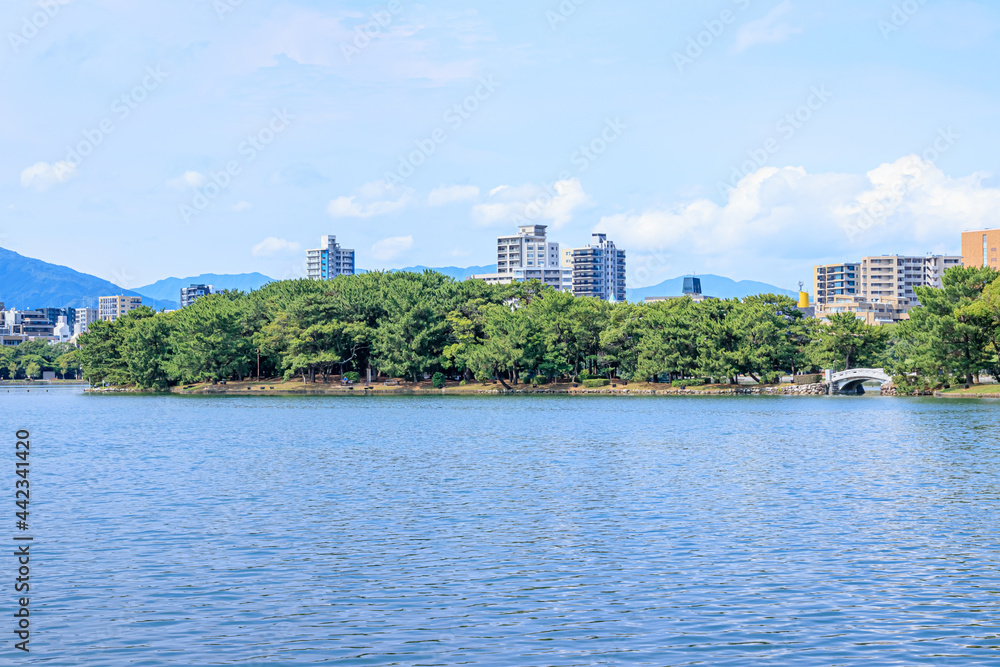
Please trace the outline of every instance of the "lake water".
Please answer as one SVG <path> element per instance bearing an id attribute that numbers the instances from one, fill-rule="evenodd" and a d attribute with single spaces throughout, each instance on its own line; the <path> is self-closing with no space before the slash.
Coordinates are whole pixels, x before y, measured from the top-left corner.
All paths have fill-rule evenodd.
<path id="1" fill-rule="evenodd" d="M 554 397 L 226 398 L 87 396 L 77 389 L 0 389 L 3 467 L 13 469 L 14 430 L 32 430 L 32 636 L 30 657 L 12 651 L 12 558 L 0 559 L 2 664 L 69 665 L 659 665 L 1000 665 L 1000 452 L 997 403 L 869 398 L 678 398 Z M 14 519 L 11 506 L 2 533 L 10 545 Z"/>

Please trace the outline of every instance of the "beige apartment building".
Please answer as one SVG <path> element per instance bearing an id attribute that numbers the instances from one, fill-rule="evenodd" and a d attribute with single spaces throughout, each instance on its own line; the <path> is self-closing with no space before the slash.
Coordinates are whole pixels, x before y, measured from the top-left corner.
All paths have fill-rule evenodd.
<path id="1" fill-rule="evenodd" d="M 99 318 L 103 321 L 114 321 L 142 305 L 142 301 L 141 297 L 124 296 L 107 296 L 105 297 L 99 297 L 99 305 L 98 312 Z"/>
<path id="2" fill-rule="evenodd" d="M 861 262 L 823 265 L 814 267 L 814 283 L 817 317 L 836 312 L 854 312 L 867 321 L 879 324 L 908 318 L 909 309 L 920 304 L 915 289 L 923 286 L 941 288 L 944 271 L 962 264 L 962 256 L 911 256 L 885 255 L 864 257 Z"/>
<path id="3" fill-rule="evenodd" d="M 890 297 L 869 299 L 861 296 L 840 295 L 833 297 L 823 310 L 817 308 L 816 317 L 821 319 L 832 314 L 849 312 L 870 325 L 878 325 L 889 324 L 909 319 L 909 312 L 915 304 L 911 300 L 906 298 Z"/>
<path id="4" fill-rule="evenodd" d="M 998 262 L 998 248 L 1000 248 L 1000 229 L 964 232 L 962 236 L 962 253 L 964 265 L 968 267 L 989 267 L 1000 270 L 1000 262 Z"/>

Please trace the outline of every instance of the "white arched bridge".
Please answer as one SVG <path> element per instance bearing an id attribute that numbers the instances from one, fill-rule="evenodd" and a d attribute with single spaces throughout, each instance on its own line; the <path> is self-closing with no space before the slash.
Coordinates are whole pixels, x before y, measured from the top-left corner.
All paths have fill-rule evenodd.
<path id="1" fill-rule="evenodd" d="M 856 394 L 863 393 L 862 384 L 873 381 L 882 384 L 892 383 L 892 378 L 882 369 L 851 369 L 840 372 L 826 371 L 826 378 L 831 394 Z"/>

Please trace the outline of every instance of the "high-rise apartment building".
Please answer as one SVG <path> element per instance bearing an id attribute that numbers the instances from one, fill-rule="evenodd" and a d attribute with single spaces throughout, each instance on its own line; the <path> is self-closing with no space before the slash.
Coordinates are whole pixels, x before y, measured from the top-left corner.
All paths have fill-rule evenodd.
<path id="1" fill-rule="evenodd" d="M 942 275 L 948 269 L 962 265 L 962 258 L 957 256 L 905 256 L 888 255 L 865 257 L 861 263 L 861 295 L 869 299 L 878 298 L 883 299 L 887 298 L 908 299 L 914 305 L 920 305 L 915 291 L 915 287 L 942 287 Z"/>
<path id="2" fill-rule="evenodd" d="M 837 296 L 852 296 L 860 294 L 861 290 L 860 283 L 860 263 L 847 263 L 845 264 L 833 264 L 814 267 L 814 297 L 817 309 L 821 309 L 827 304 L 832 303 L 833 298 Z"/>
<path id="3" fill-rule="evenodd" d="M 864 257 L 859 263 L 847 263 L 816 266 L 814 270 L 815 301 L 817 317 L 839 312 L 854 312 L 861 318 L 876 324 L 905 319 L 910 309 L 920 305 L 915 289 L 919 287 L 942 287 L 942 275 L 946 270 L 962 264 L 962 258 L 955 256 L 909 256 L 885 255 Z"/>
<path id="4" fill-rule="evenodd" d="M 196 285 L 194 284 L 180 290 L 180 302 L 181 308 L 185 308 L 193 303 L 198 299 L 215 293 L 214 287 L 210 285 Z"/>
<path id="5" fill-rule="evenodd" d="M 563 257 L 563 266 L 572 270 L 572 291 L 577 296 L 593 297 L 605 300 L 623 302 L 627 300 L 626 291 L 626 254 L 624 250 L 617 249 L 614 243 L 608 240 L 606 234 L 595 233 L 591 244 L 585 247 L 565 251 Z"/>
<path id="6" fill-rule="evenodd" d="M 497 273 L 472 276 L 473 279 L 483 280 L 492 284 L 507 284 L 532 280 L 538 280 L 547 286 L 561 290 L 570 291 L 572 284 L 572 272 L 562 267 L 560 257 L 560 247 L 558 243 L 548 241 L 546 232 L 547 227 L 543 225 L 525 225 L 519 227 L 519 231 L 516 235 L 497 237 Z"/>
<path id="7" fill-rule="evenodd" d="M 341 275 L 355 275 L 355 250 L 343 249 L 337 242 L 335 236 L 321 236 L 321 248 L 307 250 L 307 277 L 312 280 L 330 280 Z"/>
<path id="8" fill-rule="evenodd" d="M 998 250 L 1000 246 L 1000 229 L 990 229 L 977 231 L 963 232 L 962 237 L 962 258 L 966 267 L 991 267 L 1000 271 L 1000 264 Z"/>
<path id="9" fill-rule="evenodd" d="M 99 318 L 104 321 L 114 321 L 142 305 L 142 301 L 141 297 L 124 296 L 107 296 L 105 297 L 99 297 L 99 305 L 98 310 Z"/>

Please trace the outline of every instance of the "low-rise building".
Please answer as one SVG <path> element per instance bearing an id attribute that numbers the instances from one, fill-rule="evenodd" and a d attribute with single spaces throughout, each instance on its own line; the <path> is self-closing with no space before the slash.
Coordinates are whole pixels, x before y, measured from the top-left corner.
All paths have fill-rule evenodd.
<path id="1" fill-rule="evenodd" d="M 909 319 L 909 312 L 915 305 L 912 300 L 904 297 L 878 297 L 870 299 L 860 296 L 841 295 L 833 298 L 822 311 L 817 310 L 816 319 L 825 319 L 830 315 L 838 313 L 853 313 L 859 319 L 870 325 L 881 325 L 894 323 Z"/>
<path id="2" fill-rule="evenodd" d="M 7 333 L 3 333 L 2 328 L 0 328 L 0 347 L 14 347 L 28 341 L 30 337 L 21 335 L 15 335 Z"/>
<path id="3" fill-rule="evenodd" d="M 77 308 L 75 311 L 75 318 L 73 322 L 73 334 L 76 336 L 88 332 L 91 324 L 99 319 L 98 309 L 92 308 Z"/>
<path id="4" fill-rule="evenodd" d="M 65 316 L 60 316 L 58 319 L 56 324 L 53 328 L 52 336 L 60 342 L 67 342 L 73 337 L 73 328 L 70 327 Z"/>
<path id="5" fill-rule="evenodd" d="M 30 339 L 40 338 L 47 339 L 52 338 L 53 325 L 49 323 L 45 315 L 37 311 L 28 311 L 8 310 L 3 312 L 4 322 L 4 330 L 11 335 L 18 336 L 26 336 Z"/>
<path id="6" fill-rule="evenodd" d="M 126 296 L 105 296 L 99 298 L 99 318 L 104 321 L 114 321 L 142 305 L 142 301 L 141 297 Z"/>
<path id="7" fill-rule="evenodd" d="M 210 295 L 214 293 L 214 287 L 210 285 L 196 285 L 194 284 L 180 290 L 180 302 L 181 308 L 185 308 L 193 303 L 198 299 L 204 296 Z"/>

